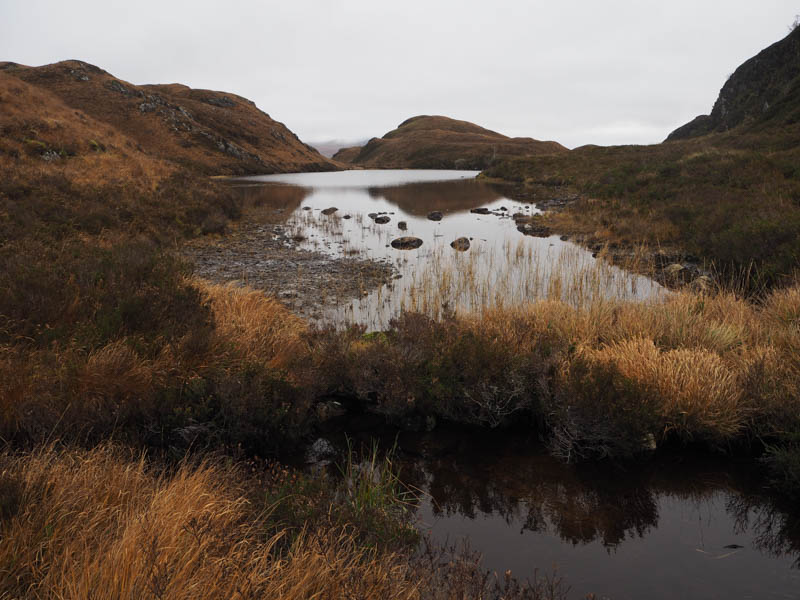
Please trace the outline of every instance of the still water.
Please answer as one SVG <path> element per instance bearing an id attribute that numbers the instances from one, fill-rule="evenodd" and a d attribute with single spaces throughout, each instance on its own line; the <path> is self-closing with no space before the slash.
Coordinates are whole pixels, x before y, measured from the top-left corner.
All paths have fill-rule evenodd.
<path id="1" fill-rule="evenodd" d="M 758 463 L 692 454 L 657 456 L 642 463 L 566 465 L 550 457 L 534 438 L 509 433 L 469 435 L 439 430 L 428 434 L 405 433 L 384 438 L 384 446 L 397 445 L 394 460 L 404 482 L 421 492 L 416 516 L 418 527 L 438 542 L 458 545 L 466 541 L 471 550 L 482 553 L 484 567 L 502 574 L 509 568 L 520 580 L 556 571 L 570 587 L 569 599 L 583 599 L 588 593 L 617 600 L 652 599 L 797 599 L 800 595 L 800 512 L 797 507 L 780 503 L 766 494 Z M 343 448 L 341 440 L 333 440 L 333 446 Z M 361 439 L 368 446 L 369 435 Z"/>
<path id="2" fill-rule="evenodd" d="M 533 215 L 540 211 L 533 205 L 510 200 L 497 188 L 474 179 L 477 172 L 422 170 L 357 170 L 344 172 L 272 175 L 236 179 L 249 197 L 284 207 L 287 226 L 302 248 L 324 252 L 335 258 L 353 256 L 383 261 L 394 266 L 396 277 L 392 282 L 357 299 L 342 299 L 324 314 L 322 320 L 340 323 L 357 322 L 375 330 L 383 327 L 404 308 L 421 311 L 437 316 L 448 310 L 480 311 L 488 308 L 517 306 L 543 297 L 558 298 L 580 306 L 601 297 L 641 299 L 656 297 L 663 289 L 650 280 L 594 259 L 591 253 L 554 235 L 542 238 L 522 235 L 518 230 L 513 215 Z M 418 249 L 398 250 L 390 242 L 402 236 L 413 236 L 423 241 Z M 460 236 L 470 239 L 470 249 L 460 252 L 449 245 Z M 439 222 L 427 218 L 435 210 L 443 214 Z M 491 214 L 476 214 L 469 211 L 484 208 Z M 388 218 L 386 223 L 377 223 L 374 216 Z"/>

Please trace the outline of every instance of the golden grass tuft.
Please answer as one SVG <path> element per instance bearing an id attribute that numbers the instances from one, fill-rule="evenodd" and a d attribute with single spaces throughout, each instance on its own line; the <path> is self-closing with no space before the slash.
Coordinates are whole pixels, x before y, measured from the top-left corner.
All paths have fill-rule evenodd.
<path id="1" fill-rule="evenodd" d="M 236 478 L 211 461 L 183 465 L 171 474 L 156 474 L 145 460 L 108 445 L 92 450 L 55 451 L 52 446 L 22 456 L 0 454 L 0 597 L 17 598 L 102 599 L 343 598 L 416 598 L 419 584 L 411 578 L 409 566 L 393 554 L 360 549 L 348 533 L 340 530 L 304 532 L 289 543 L 282 532 L 265 536 L 264 517 L 250 504 Z"/>
<path id="2" fill-rule="evenodd" d="M 159 377 L 154 364 L 139 357 L 124 339 L 115 341 L 89 354 L 79 379 L 79 394 L 85 398 L 108 399 L 116 397 L 128 397 L 138 394 L 147 394 Z"/>
<path id="3" fill-rule="evenodd" d="M 308 354 L 308 348 L 304 336 L 307 330 L 306 322 L 294 314 L 273 298 L 265 296 L 262 292 L 230 284 L 224 285 L 214 284 L 198 279 L 193 282 L 204 294 L 210 302 L 213 313 L 216 333 L 222 342 L 227 343 L 233 347 L 233 351 L 239 358 L 276 369 L 284 369 L 294 361 Z"/>
<path id="4" fill-rule="evenodd" d="M 695 434 L 702 434 L 708 438 L 730 438 L 740 431 L 744 424 L 747 414 L 743 404 L 735 372 L 725 364 L 720 356 L 704 348 L 685 348 L 663 351 L 659 350 L 651 340 L 643 338 L 634 338 L 596 349 L 584 350 L 583 354 L 592 364 L 614 368 L 624 377 L 633 382 L 644 396 L 651 396 L 664 423 L 664 434 L 674 430 L 680 435 L 690 437 Z"/>

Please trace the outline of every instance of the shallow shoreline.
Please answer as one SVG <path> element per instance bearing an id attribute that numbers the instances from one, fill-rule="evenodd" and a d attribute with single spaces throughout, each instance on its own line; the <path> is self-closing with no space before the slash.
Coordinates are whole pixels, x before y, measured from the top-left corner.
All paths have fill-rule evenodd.
<path id="1" fill-rule="evenodd" d="M 591 251 L 594 256 L 601 256 L 615 266 L 650 278 L 667 288 L 675 290 L 688 286 L 698 291 L 708 291 L 714 284 L 712 271 L 706 268 L 701 260 L 673 246 L 653 248 L 644 244 L 638 245 L 617 241 L 604 241 L 596 236 L 568 228 L 550 218 L 582 200 L 584 196 L 567 186 L 533 186 L 522 183 L 493 178 L 481 177 L 486 182 L 502 188 L 509 198 L 522 202 L 532 203 L 543 213 L 519 220 L 520 224 L 533 223 L 541 226 L 560 236 L 562 240 L 569 240 Z"/>
<path id="2" fill-rule="evenodd" d="M 275 297 L 288 308 L 299 315 L 315 320 L 321 319 L 326 312 L 345 302 L 364 296 L 374 289 L 391 281 L 395 273 L 392 266 L 384 262 L 359 258 L 336 258 L 324 253 L 300 249 L 282 224 L 252 221 L 243 223 L 235 230 L 225 235 L 191 240 L 181 250 L 181 255 L 193 262 L 195 275 L 216 283 L 236 282 L 264 292 Z"/>

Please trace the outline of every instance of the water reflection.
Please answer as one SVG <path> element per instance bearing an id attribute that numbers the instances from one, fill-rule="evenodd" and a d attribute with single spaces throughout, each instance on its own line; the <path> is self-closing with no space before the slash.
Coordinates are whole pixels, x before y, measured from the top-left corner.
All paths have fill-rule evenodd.
<path id="1" fill-rule="evenodd" d="M 310 193 L 309 189 L 297 186 L 291 186 L 276 184 L 265 184 L 261 183 L 245 184 L 240 183 L 232 186 L 236 194 L 242 201 L 243 209 L 245 217 L 248 221 L 266 223 L 282 223 L 289 219 L 300 207 L 303 201 Z"/>
<path id="2" fill-rule="evenodd" d="M 445 186 L 440 182 L 425 182 L 381 188 L 369 188 L 368 193 L 373 198 L 383 198 L 407 214 L 419 217 L 426 217 L 430 211 L 439 211 L 445 213 L 467 212 L 471 209 L 491 204 L 505 197 L 491 186 L 482 182 L 473 180 L 460 180 L 447 183 Z"/>
<path id="3" fill-rule="evenodd" d="M 478 444 L 473 436 L 439 430 L 431 434 L 400 434 L 397 456 L 404 480 L 423 492 L 418 509 L 419 525 L 437 541 L 452 543 L 467 538 L 471 548 L 483 554 L 485 567 L 502 572 L 509 568 L 519 577 L 532 577 L 535 570 L 557 566 L 580 599 L 588 591 L 614 598 L 796 598 L 800 578 L 800 516 L 797 507 L 783 504 L 766 494 L 757 464 L 693 455 L 657 457 L 643 464 L 566 466 L 536 449 L 536 441 L 522 436 L 481 436 Z"/>

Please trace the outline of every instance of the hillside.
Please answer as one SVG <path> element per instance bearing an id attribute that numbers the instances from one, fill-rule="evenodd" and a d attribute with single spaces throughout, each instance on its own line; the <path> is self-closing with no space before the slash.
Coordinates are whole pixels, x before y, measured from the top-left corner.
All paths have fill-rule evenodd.
<path id="1" fill-rule="evenodd" d="M 71 60 L 38 67 L 30 67 L 9 63 L 0 63 L 0 71 L 52 94 L 77 112 L 72 117 L 88 116 L 133 140 L 135 149 L 152 157 L 164 159 L 204 174 L 244 174 L 301 171 L 330 170 L 336 168 L 315 150 L 301 142 L 290 130 L 261 111 L 249 100 L 232 94 L 192 88 L 177 84 L 137 86 L 121 80 L 99 68 L 80 61 Z M 35 105 L 28 108 L 35 114 Z"/>
<path id="2" fill-rule="evenodd" d="M 674 132 L 666 143 L 647 146 L 586 146 L 562 154 L 530 159 L 507 159 L 486 170 L 483 175 L 516 183 L 519 193 L 545 202 L 554 197 L 578 197 L 563 210 L 544 217 L 555 231 L 572 235 L 591 246 L 607 243 L 620 249 L 643 245 L 671 256 L 670 260 L 698 261 L 711 264 L 724 280 L 749 289 L 790 283 L 800 264 L 800 136 L 800 53 L 800 29 L 740 66 L 726 84 L 709 117 L 698 119 Z"/>
<path id="3" fill-rule="evenodd" d="M 441 116 L 417 116 L 407 120 L 381 138 L 373 138 L 363 147 L 342 149 L 332 157 L 339 162 L 371 168 L 429 168 L 452 169 L 483 169 L 499 157 L 516 156 L 528 156 L 566 152 L 566 148 L 555 142 L 544 142 L 528 138 L 511 138 L 468 122 L 456 120 Z"/>
<path id="4" fill-rule="evenodd" d="M 790 124 L 800 120 L 800 48 L 800 28 L 795 28 L 789 35 L 765 49 L 738 67 L 725 83 L 709 115 L 700 115 L 690 122 L 672 132 L 668 137 L 668 141 L 691 138 L 713 133 L 720 133 L 742 126 L 749 126 Z"/>

